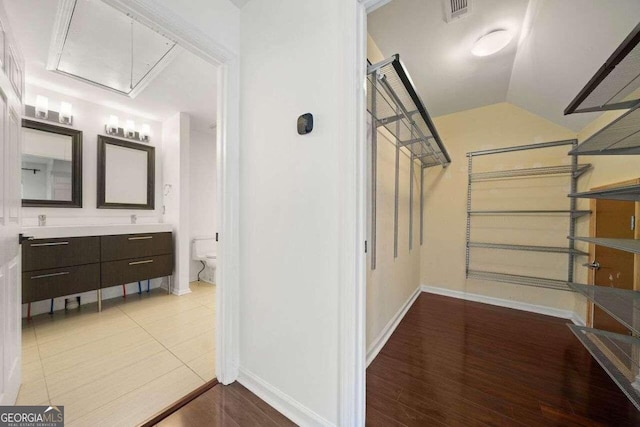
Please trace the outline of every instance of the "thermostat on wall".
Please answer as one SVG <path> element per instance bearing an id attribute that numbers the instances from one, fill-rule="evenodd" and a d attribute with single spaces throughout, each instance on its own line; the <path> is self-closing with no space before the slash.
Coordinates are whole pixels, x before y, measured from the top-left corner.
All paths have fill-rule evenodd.
<path id="1" fill-rule="evenodd" d="M 305 113 L 298 118 L 297 123 L 297 130 L 300 135 L 304 135 L 310 133 L 313 129 L 313 115 L 310 113 Z"/>

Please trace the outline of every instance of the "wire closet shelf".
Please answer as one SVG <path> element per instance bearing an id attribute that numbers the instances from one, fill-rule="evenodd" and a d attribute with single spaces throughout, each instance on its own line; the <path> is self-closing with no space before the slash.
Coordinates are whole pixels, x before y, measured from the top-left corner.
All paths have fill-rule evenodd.
<path id="1" fill-rule="evenodd" d="M 467 153 L 468 161 L 466 252 L 466 278 L 567 291 L 571 291 L 570 286 L 574 279 L 575 256 L 587 256 L 589 254 L 576 248 L 574 239 L 575 229 L 575 220 L 579 217 L 590 214 L 590 210 L 578 210 L 574 197 L 570 199 L 568 209 L 542 210 L 472 210 L 473 183 L 491 180 L 518 179 L 522 178 L 567 175 L 570 180 L 570 187 L 572 192 L 576 191 L 578 178 L 591 168 L 591 164 L 578 164 L 576 156 L 572 156 L 570 165 L 557 165 L 483 172 L 473 172 L 473 159 L 478 157 L 566 146 L 576 147 L 577 140 L 563 140 L 542 143 L 475 151 Z M 545 246 L 526 244 L 507 244 L 495 242 L 476 241 L 472 240 L 472 218 L 478 216 L 555 216 L 569 218 L 569 228 L 568 233 L 570 238 L 566 246 Z M 511 274 L 493 271 L 483 271 L 471 268 L 471 252 L 473 248 L 500 250 L 537 252 L 563 254 L 568 258 L 566 278 L 558 279 Z"/>
<path id="2" fill-rule="evenodd" d="M 638 24 L 606 61 L 578 94 L 564 110 L 565 115 L 574 113 L 595 112 L 630 108 L 638 104 L 640 100 L 637 96 L 633 96 L 633 92 L 640 86 L 640 75 L 637 71 L 640 67 L 640 24 Z"/>
<path id="3" fill-rule="evenodd" d="M 367 109 L 371 116 L 371 223 L 369 239 L 371 270 L 376 270 L 377 239 L 376 235 L 377 225 L 377 180 L 378 132 L 383 129 L 382 136 L 395 146 L 394 232 L 393 254 L 396 259 L 399 253 L 399 206 L 400 154 L 404 153 L 409 159 L 410 164 L 409 195 L 409 237 L 408 242 L 409 250 L 413 250 L 414 166 L 419 165 L 419 234 L 420 246 L 423 242 L 423 217 L 424 205 L 423 188 L 425 168 L 437 166 L 447 167 L 451 160 L 435 127 L 407 72 L 398 55 L 393 56 L 376 64 L 369 65 L 367 71 Z"/>
<path id="4" fill-rule="evenodd" d="M 369 66 L 367 72 L 368 76 L 367 107 L 378 127 L 382 126 L 397 140 L 400 147 L 408 152 L 412 159 L 419 160 L 423 167 L 446 166 L 452 163 L 449 155 L 421 99 L 418 95 L 409 75 L 397 54 L 385 60 Z"/>
<path id="5" fill-rule="evenodd" d="M 640 86 L 640 23 L 633 30 L 583 88 L 564 111 L 565 114 L 627 109 L 629 110 L 574 148 L 569 154 L 576 155 L 613 155 L 640 154 L 640 96 L 638 90 Z"/>

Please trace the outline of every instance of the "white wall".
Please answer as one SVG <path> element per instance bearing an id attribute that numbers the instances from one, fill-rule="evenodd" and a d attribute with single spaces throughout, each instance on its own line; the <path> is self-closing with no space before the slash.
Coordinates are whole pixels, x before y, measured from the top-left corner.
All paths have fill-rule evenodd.
<path id="1" fill-rule="evenodd" d="M 356 2 L 340 0 L 313 1 L 309 0 L 252 0 L 242 10 L 240 97 L 241 130 L 240 155 L 240 322 L 240 376 L 276 396 L 290 408 L 294 405 L 314 420 L 313 424 L 338 425 L 338 406 L 342 379 L 339 367 L 341 287 L 355 287 L 355 264 L 348 261 L 357 235 L 341 233 L 354 218 L 346 217 L 356 203 L 355 197 L 345 201 L 344 195 L 351 193 L 355 173 L 352 163 L 357 140 L 350 137 L 356 126 L 351 108 L 357 94 L 355 68 L 350 65 L 356 57 L 354 42 L 349 39 Z M 296 130 L 297 116 L 309 112 L 315 115 L 315 128 L 311 134 L 299 136 Z M 353 273 L 351 282 L 343 283 L 346 270 Z"/>
<path id="2" fill-rule="evenodd" d="M 160 123 L 109 108 L 37 86 L 27 85 L 25 93 L 25 104 L 34 105 L 36 96 L 43 95 L 49 98 L 49 109 L 58 111 L 61 101 L 72 103 L 74 120 L 72 128 L 83 131 L 83 208 L 77 208 L 22 208 L 22 226 L 38 226 L 38 215 L 43 214 L 47 215 L 47 225 L 125 224 L 130 224 L 130 214 L 138 215 L 138 223 L 154 223 L 161 222 L 162 190 L 162 166 L 160 160 L 162 128 Z M 117 114 L 123 124 L 126 119 L 134 120 L 138 126 L 146 122 L 151 128 L 151 145 L 156 147 L 156 205 L 154 210 L 104 209 L 97 209 L 97 135 L 105 135 L 105 124 L 111 114 Z M 32 315 L 49 311 L 49 300 L 32 303 Z M 121 287 L 113 287 L 103 290 L 103 300 L 123 295 Z M 96 292 L 81 293 L 82 304 L 96 302 Z M 64 298 L 55 298 L 54 310 L 64 309 Z M 128 284 L 126 292 L 137 292 L 137 284 Z M 153 279 L 152 287 L 159 287 L 164 279 Z M 26 305 L 23 305 L 23 316 L 26 316 Z"/>
<path id="3" fill-rule="evenodd" d="M 173 293 L 179 295 L 190 293 L 189 286 L 190 250 L 189 237 L 189 172 L 190 126 L 189 115 L 185 113 L 177 113 L 162 123 L 162 159 L 164 184 L 163 191 L 163 199 L 165 212 L 163 218 L 165 222 L 173 225 L 175 256 L 175 269 L 173 278 Z"/>
<path id="4" fill-rule="evenodd" d="M 421 282 L 425 285 L 547 307 L 570 313 L 574 309 L 576 295 L 570 292 L 489 281 L 466 279 L 465 274 L 467 170 L 467 152 L 471 151 L 570 139 L 576 136 L 573 132 L 509 103 L 500 103 L 435 118 L 434 122 L 452 159 L 452 164 L 446 168 L 430 168 L 425 171 L 424 199 L 425 203 L 425 227 L 424 242 L 421 252 Z M 568 209 L 569 177 L 564 175 L 559 177 L 547 177 L 474 183 L 472 197 L 472 209 Z M 566 217 L 488 217 L 473 217 L 471 239 L 481 242 L 551 246 L 565 246 L 569 223 Z M 566 278 L 567 256 L 563 254 L 497 250 L 493 249 L 471 249 L 471 269 L 561 279 Z M 568 146 L 553 149 L 537 150 L 474 158 L 474 172 L 569 164 Z M 576 258 L 578 264 L 584 262 L 584 258 Z"/>
<path id="5" fill-rule="evenodd" d="M 162 188 L 162 168 L 159 161 L 160 157 L 162 133 L 161 123 L 124 113 L 93 103 L 39 87 L 26 85 L 26 104 L 34 106 L 36 95 L 43 95 L 49 98 L 49 109 L 58 110 L 61 101 L 72 103 L 74 119 L 72 128 L 83 131 L 83 208 L 22 208 L 22 225 L 27 226 L 38 226 L 38 214 L 47 214 L 47 225 L 66 225 L 130 223 L 130 214 L 137 214 L 139 223 L 156 223 L 161 220 Z M 138 126 L 144 123 L 150 124 L 151 130 L 151 140 L 149 144 L 156 147 L 156 203 L 155 210 L 105 209 L 97 209 L 97 135 L 105 135 L 105 124 L 111 114 L 118 115 L 122 124 L 127 119 L 134 120 Z"/>
<path id="6" fill-rule="evenodd" d="M 189 214 L 190 218 L 190 241 L 197 236 L 214 236 L 216 232 L 216 143 L 214 131 L 206 132 L 192 129 L 190 135 L 190 162 L 189 166 L 190 194 Z M 202 263 L 195 261 L 191 261 L 189 277 L 190 281 L 197 281 L 197 274 L 202 268 Z M 211 282 L 215 281 L 211 269 L 207 268 L 201 273 L 201 278 Z"/>
<path id="7" fill-rule="evenodd" d="M 199 30 L 210 39 L 222 44 L 228 49 L 233 52 L 238 52 L 239 48 L 240 32 L 240 12 L 236 6 L 228 0 L 183 0 L 179 1 L 173 0 L 146 0 L 158 4 L 160 4 L 168 9 L 173 13 L 180 17 Z"/>
<path id="8" fill-rule="evenodd" d="M 376 270 L 371 270 L 371 251 L 368 251 L 366 320 L 367 324 L 366 339 L 368 355 L 372 352 L 387 331 L 386 327 L 420 285 L 419 195 L 420 169 L 416 161 L 413 178 L 410 174 L 410 159 L 402 153 L 400 159 L 399 188 L 399 202 L 398 257 L 394 259 L 394 220 L 395 180 L 395 140 L 383 127 L 377 134 L 377 222 L 377 243 Z M 409 251 L 409 219 L 410 179 L 414 179 L 413 240 L 413 248 Z M 368 36 L 367 57 L 373 64 L 385 59 L 372 38 Z M 370 222 L 370 204 L 367 213 Z M 371 242 L 370 236 L 367 240 Z"/>

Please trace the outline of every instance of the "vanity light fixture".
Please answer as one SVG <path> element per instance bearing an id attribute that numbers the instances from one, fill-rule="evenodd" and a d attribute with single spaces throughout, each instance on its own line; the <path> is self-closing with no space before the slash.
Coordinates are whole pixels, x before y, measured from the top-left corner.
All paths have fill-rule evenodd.
<path id="1" fill-rule="evenodd" d="M 500 29 L 488 33 L 478 39 L 474 44 L 471 50 L 472 54 L 480 57 L 492 55 L 498 52 L 506 47 L 512 39 L 512 35 L 508 30 Z"/>
<path id="2" fill-rule="evenodd" d="M 135 124 L 133 120 L 127 120 L 125 125 L 124 132 L 125 136 L 128 138 L 135 138 L 135 132 L 136 134 L 135 128 Z"/>
<path id="3" fill-rule="evenodd" d="M 114 115 L 110 115 L 109 120 L 106 126 L 106 133 L 110 135 L 116 135 L 118 134 L 119 126 L 119 121 L 118 117 Z"/>
<path id="4" fill-rule="evenodd" d="M 25 105 L 24 115 L 27 117 L 58 123 L 71 126 L 73 121 L 72 110 L 72 105 L 67 102 L 60 102 L 60 112 L 49 110 L 49 101 L 47 97 L 41 95 L 37 95 L 35 105 Z"/>
<path id="5" fill-rule="evenodd" d="M 147 124 L 143 124 L 139 133 L 139 139 L 143 142 L 149 142 L 150 140 L 150 126 Z"/>
<path id="6" fill-rule="evenodd" d="M 137 140 L 144 142 L 150 142 L 150 126 L 147 124 L 142 125 L 140 131 L 136 131 L 134 120 L 126 120 L 124 128 L 119 127 L 119 118 L 114 115 L 110 115 L 108 122 L 105 126 L 105 130 L 106 134 L 121 138 Z"/>
<path id="7" fill-rule="evenodd" d="M 36 118 L 46 120 L 48 117 L 48 98 L 40 95 L 36 96 L 35 115 Z"/>
<path id="8" fill-rule="evenodd" d="M 60 109 L 59 118 L 59 122 L 62 124 L 71 125 L 73 120 L 72 111 L 72 106 L 70 103 L 66 102 L 61 102 Z"/>

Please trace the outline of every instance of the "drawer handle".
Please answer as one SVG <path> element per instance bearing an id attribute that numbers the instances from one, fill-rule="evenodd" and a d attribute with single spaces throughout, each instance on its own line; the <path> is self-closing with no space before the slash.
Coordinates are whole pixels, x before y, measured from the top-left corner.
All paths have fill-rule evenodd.
<path id="1" fill-rule="evenodd" d="M 33 244 L 29 245 L 32 247 L 36 247 L 55 246 L 67 245 L 70 243 L 67 241 L 63 241 L 65 242 L 60 242 L 42 243 Z"/>
<path id="2" fill-rule="evenodd" d="M 151 239 L 154 237 L 152 236 L 141 236 L 139 237 L 129 237 L 128 240 L 146 240 Z"/>
<path id="3" fill-rule="evenodd" d="M 66 275 L 71 274 L 68 272 L 57 272 L 59 273 L 44 274 L 42 275 L 32 276 L 31 279 L 39 279 L 53 277 Z"/>
<path id="4" fill-rule="evenodd" d="M 152 263 L 155 261 L 152 258 L 151 260 L 137 261 L 133 262 L 129 262 L 129 264 L 130 266 L 137 265 Z"/>

